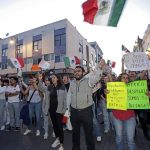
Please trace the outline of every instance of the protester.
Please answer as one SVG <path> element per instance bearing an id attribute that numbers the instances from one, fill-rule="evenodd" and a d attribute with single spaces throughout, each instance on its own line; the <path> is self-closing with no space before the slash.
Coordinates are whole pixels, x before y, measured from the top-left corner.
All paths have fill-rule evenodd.
<path id="1" fill-rule="evenodd" d="M 19 101 L 19 97 L 20 89 L 18 83 L 17 85 L 18 80 L 17 77 L 11 77 L 10 80 L 10 84 L 7 88 L 6 93 L 7 98 L 8 96 L 8 107 L 10 118 L 10 128 L 9 126 L 8 130 L 16 129 L 14 130 L 17 131 L 20 129 L 20 112 Z"/>
<path id="2" fill-rule="evenodd" d="M 102 135 L 99 123 L 96 115 L 96 111 L 97 97 L 97 90 L 94 94 L 93 92 L 92 98 L 93 96 L 93 102 L 94 100 L 92 111 L 93 109 L 93 126 L 96 137 L 97 142 L 101 142 L 101 137 Z"/>
<path id="3" fill-rule="evenodd" d="M 67 92 L 68 92 L 70 85 L 69 76 L 68 75 L 64 75 L 63 78 L 63 82 L 66 88 Z"/>
<path id="4" fill-rule="evenodd" d="M 51 84 L 49 79 L 46 79 L 44 84 L 43 79 L 44 81 L 43 76 L 43 75 L 44 74 L 40 73 L 38 75 L 39 84 L 38 82 L 38 87 L 41 92 L 43 92 L 44 95 L 42 103 L 42 108 L 44 123 L 44 139 L 47 139 L 48 138 L 49 126 L 49 114 L 48 116 L 49 112 L 49 94 L 50 94 L 48 90 L 47 91 L 47 87 Z"/>
<path id="5" fill-rule="evenodd" d="M 67 100 L 67 104 L 69 108 L 71 105 L 71 122 L 73 127 L 72 140 L 72 150 L 80 150 L 80 132 L 81 122 L 83 125 L 83 127 L 85 134 L 87 149 L 88 150 L 95 150 L 95 146 L 93 134 L 93 113 L 92 108 L 93 104 L 92 93 L 92 88 L 100 79 L 102 75 L 103 71 L 104 65 L 100 62 L 96 69 L 93 73 L 88 76 L 89 77 L 84 76 L 85 71 L 83 67 L 77 65 L 74 71 L 74 76 L 75 80 L 70 83 L 70 87 L 68 93 Z"/>
<path id="6" fill-rule="evenodd" d="M 1 78 L 0 80 L 0 130 L 4 130 L 5 128 L 5 124 L 4 117 L 5 109 L 6 99 L 5 95 L 6 89 L 7 88 L 4 84 L 4 82 Z"/>
<path id="7" fill-rule="evenodd" d="M 134 139 L 136 123 L 135 115 L 134 110 L 112 110 L 113 122 L 115 130 L 116 140 L 116 149 L 119 150 L 123 150 L 123 131 L 124 129 L 127 137 L 127 142 L 129 150 L 135 150 L 135 144 Z M 118 77 L 118 81 L 128 83 L 129 81 L 129 75 L 125 73 L 123 73 Z"/>
<path id="8" fill-rule="evenodd" d="M 59 146 L 58 150 L 64 150 L 64 140 L 63 125 L 62 120 L 64 112 L 65 113 L 67 105 L 66 106 L 66 101 L 67 93 L 64 85 L 62 84 L 60 76 L 59 76 L 56 74 L 52 74 L 51 77 L 52 85 L 49 85 L 47 89 L 50 93 L 49 110 L 50 115 L 54 131 L 56 138 L 56 139 L 51 146 L 54 148 L 55 147 Z M 41 82 L 39 83 L 39 87 L 43 87 L 42 86 Z M 41 81 L 41 79 L 41 78 L 38 79 Z M 45 92 L 45 90 L 42 91 Z"/>
<path id="9" fill-rule="evenodd" d="M 102 86 L 99 91 L 100 96 L 101 98 L 100 97 L 101 101 L 101 105 L 102 111 L 104 122 L 104 133 L 108 133 L 110 129 L 110 120 L 109 113 L 107 109 L 107 102 L 106 95 L 105 91 L 107 87 L 106 86 L 107 82 L 111 82 L 112 80 L 111 75 L 109 74 L 105 75 L 107 74 L 104 74 L 104 79 L 103 77 L 104 83 L 103 85 L 102 83 Z"/>
<path id="10" fill-rule="evenodd" d="M 29 81 L 29 85 L 25 91 L 22 90 L 24 89 L 21 90 L 23 94 L 26 94 L 24 95 L 28 94 L 28 96 L 27 100 L 29 103 L 29 113 L 30 121 L 30 125 L 29 125 L 24 133 L 24 135 L 26 135 L 30 133 L 31 131 L 31 127 L 33 116 L 33 114 L 35 114 L 36 120 L 36 136 L 39 136 L 40 135 L 41 123 L 42 106 L 42 97 L 40 91 L 39 91 L 37 86 L 37 82 L 35 78 L 30 78 Z"/>

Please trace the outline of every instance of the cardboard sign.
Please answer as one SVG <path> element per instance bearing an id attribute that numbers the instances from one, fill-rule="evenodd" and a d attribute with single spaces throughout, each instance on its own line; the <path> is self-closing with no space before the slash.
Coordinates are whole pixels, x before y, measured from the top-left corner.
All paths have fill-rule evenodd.
<path id="1" fill-rule="evenodd" d="M 148 96 L 146 95 L 147 89 L 147 81 L 145 80 L 140 80 L 138 81 L 131 82 L 127 84 L 126 84 L 123 82 L 108 82 L 107 85 L 107 90 L 110 92 L 107 95 L 107 108 L 110 109 L 126 110 L 127 109 L 150 109 L 150 105 Z"/>
<path id="2" fill-rule="evenodd" d="M 128 83 L 127 86 L 127 92 L 128 96 L 127 99 L 128 102 L 127 105 L 128 103 L 127 108 L 130 109 L 149 109 L 150 107 L 149 99 L 147 95 L 146 96 L 147 90 L 147 81 L 145 80 L 139 80 L 141 81 L 136 81 Z"/>
<path id="3" fill-rule="evenodd" d="M 109 92 L 107 95 L 107 108 L 110 109 L 126 110 L 127 108 L 127 91 L 126 84 L 123 82 L 108 82 L 107 85 L 107 89 Z"/>
<path id="4" fill-rule="evenodd" d="M 124 60 L 124 63 L 127 69 L 128 70 L 133 71 L 137 71 L 148 70 L 149 68 L 149 64 L 148 55 L 147 57 L 146 53 L 142 52 L 131 52 L 133 53 L 128 53 L 123 56 Z"/>

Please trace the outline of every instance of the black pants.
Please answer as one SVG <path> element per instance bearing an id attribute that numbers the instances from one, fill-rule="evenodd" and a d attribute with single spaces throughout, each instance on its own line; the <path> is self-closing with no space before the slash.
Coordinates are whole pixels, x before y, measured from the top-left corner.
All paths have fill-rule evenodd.
<path id="1" fill-rule="evenodd" d="M 142 110 L 138 110 L 135 112 L 137 112 L 139 119 L 139 121 L 141 125 L 143 132 L 144 136 L 148 136 L 148 129 L 147 125 L 148 119 L 148 115 L 147 111 Z"/>
<path id="2" fill-rule="evenodd" d="M 80 129 L 82 123 L 85 135 L 86 142 L 87 148 L 87 150 L 95 150 L 95 146 L 93 132 L 93 115 L 92 108 L 90 105 L 90 107 L 80 110 L 79 110 L 72 108 L 71 109 L 71 121 L 73 129 L 72 138 L 73 147 L 72 150 L 81 150 L 80 147 Z"/>
<path id="3" fill-rule="evenodd" d="M 64 140 L 63 126 L 62 119 L 62 114 L 57 113 L 54 111 L 50 110 L 50 115 L 53 127 L 56 138 L 59 138 L 61 144 L 63 144 Z"/>

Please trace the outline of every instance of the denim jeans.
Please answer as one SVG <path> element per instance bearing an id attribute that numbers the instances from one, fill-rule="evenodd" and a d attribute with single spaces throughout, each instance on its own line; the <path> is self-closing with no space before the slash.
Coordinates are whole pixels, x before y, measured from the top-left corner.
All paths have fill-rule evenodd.
<path id="1" fill-rule="evenodd" d="M 106 105 L 106 100 L 101 100 L 101 106 L 103 115 L 104 123 L 104 130 L 110 130 L 110 126 L 109 115 Z"/>
<path id="2" fill-rule="evenodd" d="M 13 127 L 20 127 L 20 106 L 19 102 L 15 102 L 9 103 L 8 101 L 8 109 L 10 117 L 10 126 Z"/>
<path id="3" fill-rule="evenodd" d="M 114 117 L 114 114 L 113 116 L 113 121 L 116 134 L 116 144 L 117 150 L 122 150 L 124 149 L 123 144 L 123 130 L 125 130 L 125 133 L 127 137 L 127 142 L 129 150 L 133 150 L 137 149 L 135 147 L 134 137 L 135 133 L 136 122 L 135 117 L 132 117 L 127 120 L 121 121 L 123 120 L 119 120 Z"/>
<path id="4" fill-rule="evenodd" d="M 44 113 L 43 114 L 43 119 L 44 129 L 45 133 L 48 133 L 49 129 L 49 116 Z"/>
<path id="5" fill-rule="evenodd" d="M 1 99 L 0 100 L 0 127 L 4 125 L 4 117 L 5 105 L 6 101 Z"/>
<path id="6" fill-rule="evenodd" d="M 41 129 L 41 122 L 42 108 L 42 103 L 40 102 L 36 103 L 30 103 L 29 105 L 29 109 L 30 123 L 30 127 L 31 125 L 34 112 L 35 113 L 36 121 L 36 129 L 39 130 Z"/>
<path id="7" fill-rule="evenodd" d="M 102 136 L 102 134 L 99 123 L 96 117 L 95 106 L 95 102 L 92 108 L 93 110 L 93 126 L 96 137 L 101 136 Z"/>

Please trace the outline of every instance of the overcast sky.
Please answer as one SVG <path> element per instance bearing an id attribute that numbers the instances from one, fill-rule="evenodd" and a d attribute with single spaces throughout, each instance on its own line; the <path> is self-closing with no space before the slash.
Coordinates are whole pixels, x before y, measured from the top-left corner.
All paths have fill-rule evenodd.
<path id="1" fill-rule="evenodd" d="M 66 18 L 74 25 L 77 29 L 89 42 L 93 41 L 97 41 L 102 50 L 104 54 L 104 58 L 117 62 L 116 67 L 114 70 L 117 74 L 121 71 L 120 65 L 122 54 L 121 49 L 121 45 L 124 44 L 128 49 L 132 51 L 134 45 L 138 35 L 142 38 L 147 27 L 150 22 L 150 0 L 127 0 L 127 2 L 117 28 L 111 27 L 93 25 L 83 22 L 83 18 L 81 5 L 86 0 L 0 0 L 0 37 L 5 38 L 5 33 L 10 33 L 10 36 L 19 33 L 50 23 Z"/>

